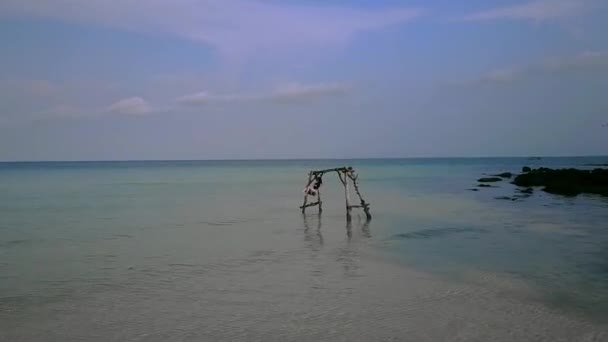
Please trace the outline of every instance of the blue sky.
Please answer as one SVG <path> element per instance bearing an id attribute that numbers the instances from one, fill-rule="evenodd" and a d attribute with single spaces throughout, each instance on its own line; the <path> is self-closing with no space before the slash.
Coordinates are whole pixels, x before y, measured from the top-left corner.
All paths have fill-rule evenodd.
<path id="1" fill-rule="evenodd" d="M 196 159 L 317 158 L 557 155 L 608 155 L 608 38 L 608 3 L 601 0 L 543 0 L 435 1 L 357 0 L 350 1 L 292 0 L 89 0 L 5 0 L 0 3 L 0 119 L 0 160 Z"/>

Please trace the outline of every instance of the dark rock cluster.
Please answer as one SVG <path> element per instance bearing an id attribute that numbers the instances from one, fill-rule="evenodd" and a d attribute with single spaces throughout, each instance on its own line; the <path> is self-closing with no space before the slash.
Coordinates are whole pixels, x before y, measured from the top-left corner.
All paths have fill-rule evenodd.
<path id="1" fill-rule="evenodd" d="M 518 192 L 520 194 L 508 199 L 514 199 L 528 197 L 534 193 L 534 187 L 542 187 L 542 190 L 548 193 L 573 197 L 584 193 L 608 196 L 608 169 L 598 168 L 591 170 L 588 169 L 584 170 L 571 168 L 565 169 L 553 169 L 542 167 L 535 169 L 525 166 L 522 169 L 522 173 L 516 176 L 511 183 L 519 187 Z M 497 186 L 488 184 L 502 181 L 504 179 L 511 178 L 515 175 L 509 172 L 501 173 L 478 179 L 478 188 L 493 188 Z M 507 197 L 500 197 L 497 199 L 507 199 Z M 472 191 L 477 191 L 477 189 L 469 189 Z"/>
<path id="2" fill-rule="evenodd" d="M 541 167 L 542 168 L 524 170 L 525 173 L 516 176 L 513 182 L 515 185 L 528 188 L 538 186 L 542 186 L 545 192 L 567 196 L 576 196 L 583 193 L 597 194 L 601 195 L 608 196 L 608 169 L 581 170 L 577 169 L 552 169 Z"/>
<path id="3" fill-rule="evenodd" d="M 498 177 L 486 177 L 478 179 L 478 182 L 482 183 L 486 183 L 497 182 L 502 181 L 502 178 Z"/>

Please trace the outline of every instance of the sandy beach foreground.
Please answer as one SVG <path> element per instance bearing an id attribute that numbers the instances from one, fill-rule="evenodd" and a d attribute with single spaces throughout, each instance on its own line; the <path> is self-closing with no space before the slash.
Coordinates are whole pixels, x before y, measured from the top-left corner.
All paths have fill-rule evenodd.
<path id="1" fill-rule="evenodd" d="M 355 224 L 350 238 L 345 237 L 342 230 L 323 232 L 306 225 L 297 231 L 302 239 L 300 247 L 287 250 L 260 250 L 239 258 L 220 259 L 213 263 L 199 264 L 167 264 L 163 267 L 129 266 L 121 283 L 98 279 L 74 292 L 28 307 L 27 303 L 4 301 L 1 318 L 0 340 L 8 341 L 220 341 L 513 341 L 605 341 L 608 337 L 608 325 L 568 312 L 552 308 L 542 303 L 541 295 L 521 281 L 495 274 L 470 273 L 464 276 L 465 281 L 454 281 L 408 268 L 370 250 L 364 227 Z"/>

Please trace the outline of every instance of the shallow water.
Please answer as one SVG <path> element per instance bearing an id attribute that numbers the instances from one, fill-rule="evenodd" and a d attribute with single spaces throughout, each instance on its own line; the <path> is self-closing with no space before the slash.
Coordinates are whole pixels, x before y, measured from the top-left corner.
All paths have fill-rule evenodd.
<path id="1" fill-rule="evenodd" d="M 608 200 L 594 196 L 564 198 L 536 191 L 534 195 L 514 201 L 494 199 L 516 194 L 514 186 L 502 181 L 497 188 L 468 191 L 482 174 L 518 170 L 524 165 L 562 167 L 605 162 L 606 158 L 545 158 L 541 160 L 496 158 L 488 159 L 455 159 L 169 162 L 0 163 L 0 341 L 158 341 L 243 340 L 392 340 L 599 341 L 608 339 Z M 342 184 L 328 175 L 324 181 L 324 213 L 320 218 L 312 208 L 303 218 L 298 209 L 308 169 L 350 164 L 360 172 L 362 193 L 372 205 L 373 220 L 368 223 L 357 214 L 350 226 L 345 223 Z"/>

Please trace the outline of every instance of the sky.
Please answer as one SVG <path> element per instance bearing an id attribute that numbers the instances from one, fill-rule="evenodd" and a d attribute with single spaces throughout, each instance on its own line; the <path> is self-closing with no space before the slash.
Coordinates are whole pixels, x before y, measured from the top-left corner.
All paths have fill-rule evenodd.
<path id="1" fill-rule="evenodd" d="M 608 1 L 600 0 L 250 0 L 4 0 L 0 1 L 0 133 L 0 160 L 108 160 L 337 158 L 608 155 Z"/>

